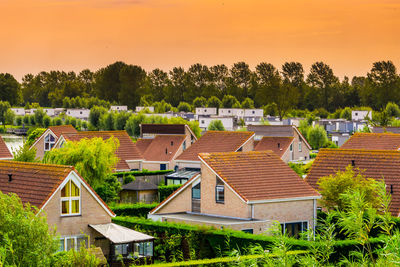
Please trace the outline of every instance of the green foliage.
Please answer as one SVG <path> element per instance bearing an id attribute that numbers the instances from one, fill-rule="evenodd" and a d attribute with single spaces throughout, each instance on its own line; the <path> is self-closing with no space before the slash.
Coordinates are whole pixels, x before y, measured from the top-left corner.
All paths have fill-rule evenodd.
<path id="1" fill-rule="evenodd" d="M 180 102 L 177 108 L 178 108 L 178 111 L 183 112 L 191 112 L 192 110 L 192 108 L 190 104 L 186 102 Z"/>
<path id="2" fill-rule="evenodd" d="M 114 213 L 118 216 L 122 216 L 141 217 L 146 218 L 149 212 L 156 207 L 159 203 L 153 203 L 149 204 L 145 203 L 123 203 L 119 204 L 112 204 L 109 206 Z"/>
<path id="3" fill-rule="evenodd" d="M 306 164 L 300 163 L 289 162 L 288 165 L 301 177 L 302 177 L 308 173 L 312 165 L 313 161 L 311 161 Z"/>
<path id="4" fill-rule="evenodd" d="M 11 107 L 9 103 L 10 102 L 4 101 L 0 101 L 0 121 L 3 125 L 4 127 L 6 123 L 6 116 L 7 112 L 10 108 Z"/>
<path id="5" fill-rule="evenodd" d="M 328 139 L 327 134 L 323 127 L 319 125 L 315 125 L 314 127 L 309 127 L 307 131 L 307 140 L 313 149 L 318 149 L 325 146 L 328 142 Z"/>
<path id="6" fill-rule="evenodd" d="M 315 110 L 315 115 L 318 117 L 323 118 L 327 118 L 329 116 L 329 112 L 324 108 L 319 108 Z"/>
<path id="7" fill-rule="evenodd" d="M 212 97 L 208 98 L 207 103 L 207 107 L 213 107 L 218 108 L 222 107 L 222 103 L 220 99 L 219 98 L 215 96 L 210 96 Z"/>
<path id="8" fill-rule="evenodd" d="M 240 108 L 240 104 L 236 98 L 237 97 L 235 97 L 231 95 L 225 95 L 222 100 L 222 107 L 225 108 Z"/>
<path id="9" fill-rule="evenodd" d="M 351 120 L 352 118 L 352 112 L 351 108 L 347 107 L 343 109 L 340 114 L 340 118 L 346 119 L 347 120 Z"/>
<path id="10" fill-rule="evenodd" d="M 23 117 L 21 116 L 16 116 L 15 122 L 17 126 L 21 126 L 23 122 Z"/>
<path id="11" fill-rule="evenodd" d="M 343 210 L 346 208 L 346 201 L 342 197 L 342 195 L 349 191 L 358 191 L 365 196 L 364 200 L 368 203 L 374 208 L 378 208 L 380 204 L 377 192 L 377 182 L 373 179 L 364 177 L 362 174 L 360 174 L 358 169 L 354 169 L 350 164 L 345 171 L 339 171 L 332 175 L 327 176 L 319 178 L 318 184 L 320 189 L 319 191 L 322 197 L 320 201 L 321 205 L 328 210 L 336 210 L 334 209 Z"/>
<path id="12" fill-rule="evenodd" d="M 165 174 L 173 172 L 173 170 L 162 170 L 152 171 L 144 170 L 142 171 L 137 171 L 119 172 L 113 173 L 113 175 L 119 178 L 123 178 L 129 176 L 134 176 L 134 177 L 150 175 L 165 175 Z"/>
<path id="13" fill-rule="evenodd" d="M 389 117 L 399 117 L 400 115 L 400 109 L 398 105 L 392 102 L 388 102 L 386 106 L 385 110 Z"/>
<path id="14" fill-rule="evenodd" d="M 42 108 L 39 108 L 34 111 L 34 115 L 33 115 L 34 117 L 35 125 L 42 127 L 44 127 L 44 125 L 43 120 L 46 115 L 46 114 L 43 110 Z"/>
<path id="15" fill-rule="evenodd" d="M 111 175 L 110 175 L 105 178 L 104 182 L 99 185 L 95 188 L 96 193 L 107 203 L 109 203 L 115 201 L 119 199 L 119 193 L 122 189 L 121 184 L 115 176 Z"/>
<path id="16" fill-rule="evenodd" d="M 195 108 L 198 107 L 206 107 L 207 103 L 207 99 L 205 97 L 201 96 L 200 97 L 196 97 L 193 101 L 193 103 L 192 103 Z"/>
<path id="17" fill-rule="evenodd" d="M 28 204 L 24 205 L 18 197 L 14 194 L 5 195 L 0 190 L 0 248 L 6 249 L 2 252 L 2 261 L 0 265 L 9 266 L 47 266 L 50 262 L 50 256 L 58 249 L 58 243 L 53 230 L 50 230 L 45 216 L 37 216 L 38 209 Z"/>
<path id="18" fill-rule="evenodd" d="M 27 162 L 34 162 L 38 161 L 36 158 L 36 148 L 34 147 L 30 148 L 29 146 L 25 144 L 15 151 L 13 151 L 13 159 L 14 161 Z"/>
<path id="19" fill-rule="evenodd" d="M 28 147 L 32 146 L 34 142 L 35 142 L 37 138 L 41 136 L 46 130 L 45 128 L 30 128 L 27 133 L 27 138 L 25 143 L 24 146 L 28 146 Z"/>
<path id="20" fill-rule="evenodd" d="M 112 137 L 106 140 L 97 137 L 90 139 L 83 139 L 77 142 L 68 142 L 61 148 L 48 151 L 43 158 L 43 163 L 48 163 L 64 165 L 73 165 L 86 181 L 94 188 L 103 184 L 115 168 L 118 159 L 115 154 L 115 152 L 119 145 L 118 139 Z"/>
<path id="21" fill-rule="evenodd" d="M 114 112 L 109 112 L 101 115 L 99 125 L 99 129 L 103 130 L 110 131 L 114 130 L 115 123 L 115 119 L 116 115 Z"/>
<path id="22" fill-rule="evenodd" d="M 255 102 L 251 99 L 247 97 L 246 99 L 245 97 L 245 101 L 244 99 L 241 105 L 241 108 L 246 109 L 253 109 L 255 108 L 254 103 Z"/>
<path id="23" fill-rule="evenodd" d="M 81 246 L 79 251 L 72 250 L 68 251 L 59 252 L 53 255 L 51 259 L 51 266 L 54 267 L 75 267 L 73 266 L 97 267 L 103 264 L 100 259 L 96 257 L 96 255 L 92 252 L 90 248 L 86 250 L 85 246 Z"/>
<path id="24" fill-rule="evenodd" d="M 97 129 L 100 127 L 100 119 L 103 114 L 107 113 L 107 110 L 103 107 L 98 106 L 94 106 L 90 109 L 89 120 L 90 124 Z"/>
<path id="25" fill-rule="evenodd" d="M 160 185 L 158 186 L 158 190 L 160 201 L 160 202 L 167 198 L 169 196 L 175 191 L 182 186 L 180 185 Z"/>
<path id="26" fill-rule="evenodd" d="M 208 128 L 209 131 L 225 131 L 224 125 L 223 125 L 221 120 L 212 120 L 209 125 Z"/>
<path id="27" fill-rule="evenodd" d="M 276 116 L 278 113 L 277 105 L 274 103 L 270 103 L 268 104 L 264 106 L 263 105 L 264 115 Z"/>
<path id="28" fill-rule="evenodd" d="M 125 175 L 127 176 L 123 176 L 123 183 L 124 185 L 129 183 L 135 181 L 135 177 L 132 175 Z M 116 177 L 118 176 L 113 175 Z"/>
<path id="29" fill-rule="evenodd" d="M 50 126 L 51 122 L 51 118 L 47 115 L 45 115 L 43 119 L 43 125 L 46 129 L 47 128 Z"/>
<path id="30" fill-rule="evenodd" d="M 16 116 L 14 112 L 10 109 L 8 109 L 5 114 L 4 117 L 5 115 L 5 123 L 9 125 L 13 125 L 14 123 L 15 118 Z"/>
<path id="31" fill-rule="evenodd" d="M 11 105 L 15 105 L 20 103 L 21 97 L 21 87 L 17 80 L 10 74 L 6 73 L 7 74 L 1 73 L 0 74 L 0 100 L 3 101 L 8 101 Z"/>

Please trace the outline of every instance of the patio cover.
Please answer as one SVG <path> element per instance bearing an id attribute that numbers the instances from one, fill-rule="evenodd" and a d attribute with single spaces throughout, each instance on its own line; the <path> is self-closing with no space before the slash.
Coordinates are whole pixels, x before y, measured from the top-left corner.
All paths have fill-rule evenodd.
<path id="1" fill-rule="evenodd" d="M 154 240 L 155 238 L 151 236 L 144 234 L 122 226 L 112 223 L 108 223 L 106 224 L 88 225 L 113 243 L 118 244 L 134 242 L 141 242 Z"/>

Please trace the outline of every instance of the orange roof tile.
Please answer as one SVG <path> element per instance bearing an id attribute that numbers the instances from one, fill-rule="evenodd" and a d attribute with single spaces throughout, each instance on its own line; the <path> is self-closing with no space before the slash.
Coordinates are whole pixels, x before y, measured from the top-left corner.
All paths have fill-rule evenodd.
<path id="1" fill-rule="evenodd" d="M 224 152 L 232 152 L 236 151 L 246 142 L 253 137 L 254 133 L 253 132 L 237 131 L 208 131 L 179 156 L 178 155 L 177 160 L 199 161 L 198 156 L 199 153 Z"/>
<path id="2" fill-rule="evenodd" d="M 246 201 L 255 201 L 279 199 L 297 198 L 306 197 L 317 197 L 320 195 L 300 177 L 272 151 L 251 151 L 249 152 L 213 153 L 202 153 L 198 156 L 204 160 L 209 167 L 213 170 L 235 191 Z"/>
<path id="3" fill-rule="evenodd" d="M 116 166 L 117 170 L 123 170 L 130 169 L 126 161 L 129 160 L 142 160 L 143 157 L 136 145 L 129 136 L 126 131 L 83 131 L 77 133 L 65 134 L 61 135 L 67 140 L 72 141 L 78 141 L 84 138 L 88 138 L 88 139 L 96 137 L 100 137 L 105 140 L 113 136 L 119 140 L 120 145 L 116 152 L 117 157 L 120 159 Z"/>
<path id="4" fill-rule="evenodd" d="M 77 133 L 78 131 L 71 125 L 61 125 L 59 126 L 51 126 L 47 129 L 49 129 L 58 137 L 60 137 L 60 135 L 68 133 Z"/>
<path id="5" fill-rule="evenodd" d="M 170 161 L 174 159 L 186 136 L 184 135 L 157 135 L 152 141 L 143 154 L 145 161 Z"/>
<path id="6" fill-rule="evenodd" d="M 386 184 L 393 186 L 392 202 L 391 207 L 391 212 L 397 216 L 400 210 L 400 152 L 387 150 L 367 150 L 345 149 L 321 149 L 318 154 L 306 178 L 306 180 L 313 188 L 318 189 L 317 181 L 322 177 L 334 174 L 339 170 L 343 171 L 349 165 L 354 164 L 355 168 L 357 168 L 368 178 L 372 178 L 378 180 L 384 179 Z M 388 190 L 391 188 L 388 185 Z"/>
<path id="7" fill-rule="evenodd" d="M 279 157 L 282 157 L 283 155 L 287 150 L 292 142 L 294 138 L 295 137 L 272 137 L 264 136 L 254 149 L 256 151 L 262 151 L 271 150 L 276 153 Z"/>
<path id="8" fill-rule="evenodd" d="M 136 141 L 136 146 L 143 155 L 144 153 L 153 140 L 152 138 L 141 138 Z"/>
<path id="9" fill-rule="evenodd" d="M 348 139 L 341 147 L 341 149 L 358 149 L 379 150 L 396 150 L 400 148 L 400 134 L 386 133 L 356 133 Z"/>
<path id="10" fill-rule="evenodd" d="M 6 144 L 1 136 L 0 137 L 0 158 L 3 159 L 12 159 L 13 157 L 12 153 L 11 153 Z"/>

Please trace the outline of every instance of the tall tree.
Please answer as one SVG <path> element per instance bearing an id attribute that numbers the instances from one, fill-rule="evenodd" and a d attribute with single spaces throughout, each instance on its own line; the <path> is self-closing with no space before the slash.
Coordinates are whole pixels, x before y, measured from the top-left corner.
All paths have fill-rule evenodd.
<path id="1" fill-rule="evenodd" d="M 211 76 L 212 84 L 215 89 L 217 94 L 215 96 L 219 97 L 217 98 L 222 98 L 226 93 L 227 95 L 227 80 L 229 75 L 229 71 L 227 66 L 223 64 L 219 65 L 217 65 L 210 67 L 210 72 Z"/>
<path id="2" fill-rule="evenodd" d="M 21 97 L 21 89 L 20 85 L 16 79 L 10 74 L 6 73 L 7 74 L 0 73 L 0 100 L 4 101 L 8 101 L 11 105 L 15 105 L 20 103 Z"/>
<path id="3" fill-rule="evenodd" d="M 148 79 L 150 83 L 150 93 L 152 94 L 154 102 L 155 101 L 160 101 L 164 99 L 164 92 L 168 84 L 168 74 L 160 69 L 157 68 L 152 71 L 148 74 Z"/>
<path id="4" fill-rule="evenodd" d="M 227 92 L 234 96 L 241 101 L 245 98 L 249 96 L 249 93 L 251 77 L 252 73 L 250 69 L 248 64 L 244 62 L 238 62 L 233 64 L 232 68 L 230 70 L 230 82 L 228 90 L 230 90 Z"/>
<path id="5" fill-rule="evenodd" d="M 106 67 L 99 70 L 95 73 L 95 90 L 97 95 L 100 99 L 104 99 L 113 102 L 118 102 L 119 98 L 119 94 L 121 90 L 120 73 L 121 69 L 127 65 L 122 62 L 116 62 Z"/>
<path id="6" fill-rule="evenodd" d="M 146 75 L 146 73 L 141 67 L 132 65 L 127 65 L 122 67 L 119 74 L 120 86 L 120 91 L 118 95 L 118 102 L 122 104 L 126 105 L 131 109 L 138 105 L 140 100 L 140 96 L 143 95 L 144 86 Z"/>
<path id="7" fill-rule="evenodd" d="M 256 75 L 258 83 L 258 88 L 256 94 L 256 103 L 259 105 L 264 105 L 274 101 L 273 99 L 278 91 L 281 85 L 281 78 L 278 71 L 272 64 L 263 62 L 256 66 Z"/>

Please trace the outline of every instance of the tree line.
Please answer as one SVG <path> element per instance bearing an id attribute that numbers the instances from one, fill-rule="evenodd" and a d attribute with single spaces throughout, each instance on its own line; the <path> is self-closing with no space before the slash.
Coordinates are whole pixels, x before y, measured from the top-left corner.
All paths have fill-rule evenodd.
<path id="1" fill-rule="evenodd" d="M 389 102 L 400 103 L 400 77 L 392 61 L 380 61 L 373 63 L 370 71 L 364 76 L 345 77 L 341 80 L 335 75 L 333 69 L 327 64 L 323 62 L 317 62 L 312 65 L 307 75 L 301 63 L 297 62 L 285 62 L 280 69 L 271 64 L 263 62 L 259 64 L 252 71 L 247 63 L 243 62 L 234 63 L 230 68 L 223 64 L 209 67 L 198 63 L 192 65 L 186 70 L 181 67 L 175 67 L 167 73 L 159 68 L 146 72 L 142 67 L 121 62 L 116 62 L 94 72 L 88 69 L 83 70 L 79 73 L 59 71 L 40 72 L 38 75 L 26 74 L 20 84 L 11 74 L 0 74 L 0 100 L 7 101 L 12 105 L 25 105 L 29 103 L 38 103 L 44 107 L 58 107 L 70 105 L 66 100 L 78 97 L 86 98 L 95 97 L 106 102 L 124 105 L 133 108 L 138 105 L 164 101 L 173 107 L 177 107 L 183 103 L 214 106 L 222 105 L 221 101 L 228 95 L 232 97 L 225 100 L 224 106 L 239 106 L 252 100 L 255 107 L 261 107 L 272 103 L 276 104 L 280 115 L 284 115 L 289 109 L 303 109 L 314 110 L 320 108 L 324 108 L 331 112 L 339 108 L 359 106 L 368 106 L 376 110 L 380 110 Z M 80 105 L 75 103 L 70 106 Z"/>

